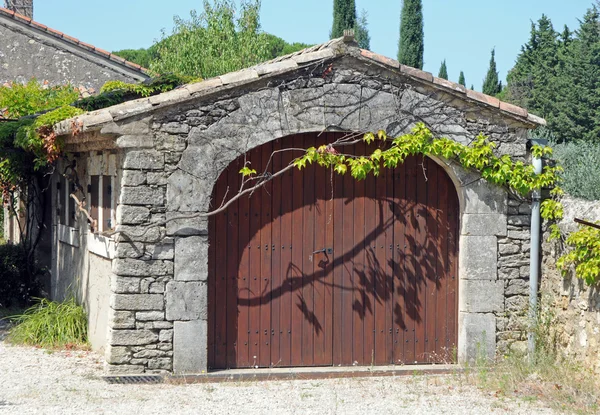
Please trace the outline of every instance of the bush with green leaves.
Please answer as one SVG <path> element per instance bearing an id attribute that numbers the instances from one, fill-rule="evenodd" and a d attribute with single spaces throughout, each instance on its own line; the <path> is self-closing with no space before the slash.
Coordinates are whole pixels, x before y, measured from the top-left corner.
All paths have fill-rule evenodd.
<path id="1" fill-rule="evenodd" d="M 48 348 L 81 347 L 87 347 L 87 317 L 84 308 L 76 303 L 73 297 L 63 302 L 58 302 L 42 299 L 15 319 L 16 326 L 10 331 L 8 339 L 11 343 L 30 345 Z"/>
<path id="2" fill-rule="evenodd" d="M 40 286 L 38 278 L 40 277 L 42 272 L 35 264 L 28 260 L 28 254 L 26 249 L 19 245 L 3 244 L 0 247 L 0 307 L 25 306 L 31 303 L 32 298 L 40 295 Z"/>
<path id="3" fill-rule="evenodd" d="M 554 158 L 560 163 L 564 170 L 562 174 L 562 186 L 566 193 L 572 196 L 589 200 L 600 200 L 600 143 L 589 142 L 585 141 L 578 141 L 561 144 L 554 144 Z"/>

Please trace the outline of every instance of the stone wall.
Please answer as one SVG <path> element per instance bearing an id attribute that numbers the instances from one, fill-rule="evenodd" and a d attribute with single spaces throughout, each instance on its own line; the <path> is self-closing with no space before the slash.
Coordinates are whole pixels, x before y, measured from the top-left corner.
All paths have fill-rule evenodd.
<path id="1" fill-rule="evenodd" d="M 24 83 L 35 77 L 40 82 L 47 81 L 51 85 L 64 85 L 69 83 L 83 91 L 91 93 L 98 92 L 104 83 L 110 80 L 119 80 L 127 82 L 136 82 L 149 78 L 139 71 L 128 69 L 117 63 L 101 57 L 89 50 L 84 50 L 72 43 L 58 39 L 51 35 L 45 34 L 26 25 L 22 25 L 10 18 L 0 15 L 0 80 L 0 85 L 12 81 Z"/>
<path id="2" fill-rule="evenodd" d="M 552 320 L 552 328 L 557 336 L 557 344 L 561 353 L 570 360 L 578 361 L 588 367 L 600 372 L 600 293 L 597 287 L 590 287 L 570 273 L 564 277 L 555 267 L 556 260 L 565 252 L 562 243 L 547 241 L 549 235 L 546 230 L 542 246 L 542 256 L 541 302 L 544 311 Z M 563 201 L 565 215 L 559 225 L 563 233 L 578 230 L 574 217 L 592 222 L 600 220 L 600 206 L 599 202 L 566 197 Z"/>
<path id="3" fill-rule="evenodd" d="M 115 136 L 114 143 L 124 153 L 120 173 L 122 178 L 117 216 L 119 234 L 113 269 L 110 327 L 107 354 L 108 370 L 114 373 L 162 372 L 195 373 L 206 370 L 208 247 L 207 219 L 199 217 L 184 218 L 210 209 L 212 187 L 225 167 L 240 155 L 266 142 L 300 132 L 319 132 L 325 129 L 359 131 L 385 129 L 390 136 L 407 132 L 415 122 L 423 120 L 437 133 L 467 144 L 482 131 L 498 145 L 498 153 L 526 158 L 526 125 L 422 86 L 404 82 L 391 72 L 342 60 L 337 62 L 331 76 L 324 77 L 319 67 L 309 67 L 296 72 L 188 102 L 106 127 L 102 130 Z M 528 207 L 507 197 L 505 190 L 487 184 L 478 175 L 439 159 L 455 182 L 461 202 L 459 341 L 459 356 L 462 361 L 473 358 L 482 339 L 488 356 L 493 357 L 497 348 L 519 347 L 523 337 L 520 325 L 526 304 L 529 248 Z"/>

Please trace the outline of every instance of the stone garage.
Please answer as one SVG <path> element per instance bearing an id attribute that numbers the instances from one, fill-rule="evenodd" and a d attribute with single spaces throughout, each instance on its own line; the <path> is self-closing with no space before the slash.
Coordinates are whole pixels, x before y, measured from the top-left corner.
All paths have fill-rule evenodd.
<path id="1" fill-rule="evenodd" d="M 467 144 L 482 132 L 491 138 L 498 152 L 529 162 L 527 131 L 545 123 L 527 111 L 359 48 L 351 37 L 334 40 L 248 69 L 185 86 L 172 91 L 93 112 L 56 126 L 71 157 L 60 162 L 54 185 L 52 283 L 54 297 L 75 286 L 90 315 L 90 335 L 94 349 L 104 349 L 109 373 L 194 373 L 233 368 L 412 364 L 416 363 L 465 362 L 480 354 L 491 357 L 509 347 L 523 348 L 529 272 L 529 205 L 518 202 L 505 189 L 487 184 L 478 175 L 447 159 L 409 158 L 402 167 L 360 182 L 316 166 L 276 175 L 306 148 L 326 144 L 348 135 L 382 130 L 395 137 L 422 121 L 436 134 Z M 239 190 L 243 165 L 272 176 L 262 188 L 229 202 Z M 370 149 L 360 142 L 347 150 L 359 154 Z M 79 207 L 69 195 L 86 202 Z"/>

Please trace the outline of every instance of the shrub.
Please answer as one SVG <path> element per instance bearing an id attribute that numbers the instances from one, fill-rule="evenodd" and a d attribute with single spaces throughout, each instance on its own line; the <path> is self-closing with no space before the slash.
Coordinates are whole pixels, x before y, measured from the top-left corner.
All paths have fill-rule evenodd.
<path id="1" fill-rule="evenodd" d="M 562 187 L 569 195 L 589 200 L 600 200 L 600 144 L 580 141 L 561 144 L 554 144 L 554 157 L 564 169 L 562 177 L 564 181 Z"/>
<path id="2" fill-rule="evenodd" d="M 77 304 L 73 297 L 63 302 L 56 302 L 42 299 L 36 304 L 25 311 L 25 313 L 15 319 L 16 325 L 10 332 L 8 339 L 11 343 L 31 345 L 48 348 L 77 347 L 85 347 L 87 343 L 87 317 L 83 307 Z"/>
<path id="3" fill-rule="evenodd" d="M 38 269 L 35 263 L 29 263 L 27 252 L 21 245 L 4 244 L 0 246 L 0 307 L 21 306 L 25 306 L 30 304 L 33 297 L 40 295 L 40 286 L 38 278 L 42 271 Z"/>

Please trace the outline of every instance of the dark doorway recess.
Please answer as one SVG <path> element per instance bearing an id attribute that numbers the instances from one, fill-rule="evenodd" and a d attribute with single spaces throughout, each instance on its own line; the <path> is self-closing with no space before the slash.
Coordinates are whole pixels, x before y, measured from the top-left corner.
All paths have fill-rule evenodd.
<path id="1" fill-rule="evenodd" d="M 228 210 L 209 219 L 209 369 L 257 367 L 376 365 L 453 362 L 455 358 L 457 331 L 458 280 L 457 276 L 459 204 L 454 185 L 442 167 L 429 158 L 409 157 L 404 164 L 393 170 L 383 168 L 380 176 L 357 182 L 349 173 L 341 177 L 320 166 L 311 166 L 301 171 L 296 169 L 270 182 L 251 196 L 239 199 Z M 283 148 L 305 148 L 335 141 L 341 133 L 291 135 L 252 150 L 245 157 L 257 171 L 278 171 L 302 152 L 276 152 Z M 220 176 L 213 192 L 213 207 L 235 194 L 240 185 L 240 170 L 244 162 L 242 157 L 230 165 Z M 370 154 L 374 148 L 361 143 L 343 149 L 346 154 Z"/>

